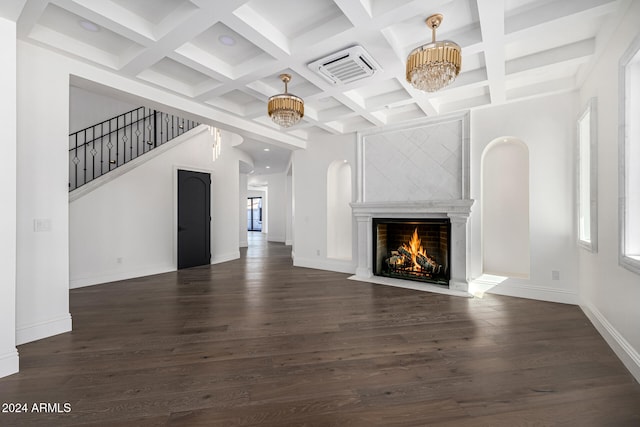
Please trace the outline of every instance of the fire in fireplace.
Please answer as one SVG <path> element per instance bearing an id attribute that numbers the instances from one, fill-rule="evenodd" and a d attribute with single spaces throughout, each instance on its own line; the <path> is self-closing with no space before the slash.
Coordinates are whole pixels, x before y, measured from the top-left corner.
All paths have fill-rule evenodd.
<path id="1" fill-rule="evenodd" d="M 426 282 L 449 286 L 449 259 L 450 223 L 449 219 L 422 219 L 418 220 L 388 219 L 373 219 L 373 228 L 374 246 L 373 250 L 375 275 Z"/>

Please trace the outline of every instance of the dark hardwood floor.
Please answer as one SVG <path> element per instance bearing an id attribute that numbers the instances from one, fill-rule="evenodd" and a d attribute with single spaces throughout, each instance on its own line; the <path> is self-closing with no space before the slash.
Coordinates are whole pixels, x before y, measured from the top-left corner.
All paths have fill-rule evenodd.
<path id="1" fill-rule="evenodd" d="M 578 307 L 489 295 L 482 299 L 470 299 L 349 281 L 346 274 L 291 267 L 290 247 L 258 241 L 237 261 L 74 290 L 70 296 L 74 332 L 19 346 L 21 373 L 0 380 L 1 403 L 52 403 L 70 403 L 70 413 L 0 414 L 0 426 L 25 425 L 61 426 L 85 424 L 95 425 L 276 426 L 640 426 L 640 388 Z"/>

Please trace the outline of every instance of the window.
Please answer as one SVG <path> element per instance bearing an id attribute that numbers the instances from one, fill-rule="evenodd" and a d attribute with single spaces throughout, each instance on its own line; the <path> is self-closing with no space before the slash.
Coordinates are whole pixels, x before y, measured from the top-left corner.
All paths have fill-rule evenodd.
<path id="1" fill-rule="evenodd" d="M 619 262 L 623 267 L 640 274 L 640 124 L 637 119 L 640 114 L 640 37 L 637 37 L 620 60 L 620 107 L 619 162 L 620 172 L 619 198 L 621 202 L 619 207 L 620 229 L 620 247 Z"/>
<path id="2" fill-rule="evenodd" d="M 592 252 L 597 252 L 597 159 L 596 102 L 595 98 L 590 100 L 585 110 L 578 120 L 577 130 L 578 144 L 578 245 Z"/>

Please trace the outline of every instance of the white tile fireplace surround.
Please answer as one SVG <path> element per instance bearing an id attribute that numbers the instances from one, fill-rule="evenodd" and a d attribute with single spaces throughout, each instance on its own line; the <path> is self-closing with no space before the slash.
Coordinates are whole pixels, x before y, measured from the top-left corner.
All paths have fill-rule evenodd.
<path id="1" fill-rule="evenodd" d="M 357 155 L 357 201 L 351 204 L 357 227 L 357 265 L 354 280 L 373 279 L 373 218 L 405 219 L 449 218 L 451 223 L 450 262 L 449 290 L 468 292 L 468 261 L 469 257 L 468 230 L 468 220 L 473 202 L 469 197 L 469 113 L 440 117 L 401 127 L 396 126 L 380 128 L 370 132 L 358 134 Z M 412 288 L 420 288 L 421 284 L 416 284 Z"/>

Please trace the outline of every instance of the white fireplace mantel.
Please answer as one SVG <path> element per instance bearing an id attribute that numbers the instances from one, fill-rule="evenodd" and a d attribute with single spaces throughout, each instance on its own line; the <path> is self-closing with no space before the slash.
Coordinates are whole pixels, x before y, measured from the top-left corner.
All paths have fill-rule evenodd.
<path id="1" fill-rule="evenodd" d="M 352 211 L 355 217 L 364 216 L 408 218 L 424 218 L 434 214 L 439 215 L 458 216 L 464 218 L 469 216 L 474 201 L 469 198 L 464 200 L 437 200 L 415 201 L 391 202 L 359 202 L 351 203 Z"/>
<path id="2" fill-rule="evenodd" d="M 373 218 L 403 218 L 407 219 L 420 218 L 449 218 L 451 222 L 451 259 L 449 288 L 458 291 L 468 292 L 468 271 L 469 247 L 467 240 L 467 232 L 468 220 L 474 200 L 467 199 L 463 200 L 437 200 L 398 202 L 364 202 L 351 204 L 353 213 L 357 223 L 357 251 L 358 255 L 356 273 L 356 278 L 365 279 L 373 277 Z"/>

